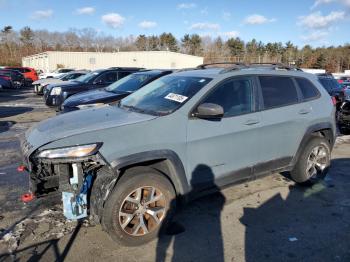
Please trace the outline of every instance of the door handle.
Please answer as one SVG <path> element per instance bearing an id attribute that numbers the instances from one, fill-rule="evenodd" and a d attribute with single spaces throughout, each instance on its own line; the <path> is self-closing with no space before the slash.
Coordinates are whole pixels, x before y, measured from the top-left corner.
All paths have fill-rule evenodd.
<path id="1" fill-rule="evenodd" d="M 301 109 L 299 112 L 299 114 L 307 114 L 311 112 L 311 110 L 309 109 Z"/>
<path id="2" fill-rule="evenodd" d="M 248 125 L 254 125 L 259 123 L 260 121 L 257 119 L 250 119 L 248 120 L 243 124 Z"/>

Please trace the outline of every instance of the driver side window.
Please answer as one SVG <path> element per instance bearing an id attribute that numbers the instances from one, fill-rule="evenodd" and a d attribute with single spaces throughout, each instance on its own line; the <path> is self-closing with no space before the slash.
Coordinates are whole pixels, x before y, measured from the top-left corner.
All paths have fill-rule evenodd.
<path id="1" fill-rule="evenodd" d="M 223 83 L 219 84 L 216 88 L 202 103 L 212 103 L 217 104 L 223 107 L 224 111 L 224 117 L 230 117 L 239 115 L 249 113 L 254 111 L 254 104 L 253 93 L 254 95 L 253 80 L 250 78 L 240 78 L 238 79 L 232 79 L 228 80 Z"/>

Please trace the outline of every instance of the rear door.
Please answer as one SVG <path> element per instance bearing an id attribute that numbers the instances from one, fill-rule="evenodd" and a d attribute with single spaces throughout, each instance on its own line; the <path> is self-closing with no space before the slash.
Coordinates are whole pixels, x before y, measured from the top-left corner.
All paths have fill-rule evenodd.
<path id="1" fill-rule="evenodd" d="M 259 161 L 258 157 L 259 153 L 258 145 L 260 113 L 256 111 L 256 91 L 253 77 L 240 77 L 227 80 L 221 83 L 198 104 L 207 103 L 214 103 L 222 106 L 224 110 L 224 117 L 217 120 L 210 120 L 195 118 L 190 118 L 188 123 L 187 140 L 188 170 L 191 176 L 200 173 L 201 180 L 196 175 L 196 180 L 190 184 L 203 184 L 199 187 L 204 187 L 209 181 L 214 179 L 217 185 L 223 185 L 236 180 L 251 176 L 252 166 Z M 209 172 L 213 175 L 206 174 Z"/>
<path id="2" fill-rule="evenodd" d="M 280 76 L 274 75 L 272 76 L 264 75 L 258 77 L 260 85 L 261 99 L 261 128 L 259 134 L 259 142 L 261 149 L 261 162 L 254 169 L 255 174 L 286 166 L 290 163 L 298 148 L 302 138 L 306 131 L 307 126 L 312 109 L 309 103 L 302 103 L 302 98 L 298 87 L 294 78 L 287 76 Z"/>

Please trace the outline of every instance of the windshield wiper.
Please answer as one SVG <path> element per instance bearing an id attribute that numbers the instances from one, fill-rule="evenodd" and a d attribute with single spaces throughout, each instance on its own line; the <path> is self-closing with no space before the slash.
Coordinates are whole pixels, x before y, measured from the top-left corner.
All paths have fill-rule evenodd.
<path id="1" fill-rule="evenodd" d="M 123 105 L 119 104 L 119 107 L 123 107 L 135 112 L 146 114 L 154 115 L 156 116 L 160 116 L 157 112 L 150 110 L 146 110 L 139 108 L 138 108 L 134 106 Z"/>

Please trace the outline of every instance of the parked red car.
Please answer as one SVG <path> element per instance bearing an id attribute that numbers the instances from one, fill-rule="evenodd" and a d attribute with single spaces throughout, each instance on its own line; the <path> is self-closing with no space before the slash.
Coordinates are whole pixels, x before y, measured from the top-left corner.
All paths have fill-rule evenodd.
<path id="1" fill-rule="evenodd" d="M 28 67 L 6 67 L 6 69 L 11 69 L 16 70 L 22 73 L 24 76 L 27 82 L 33 82 L 39 80 L 37 72 L 32 68 Z"/>

